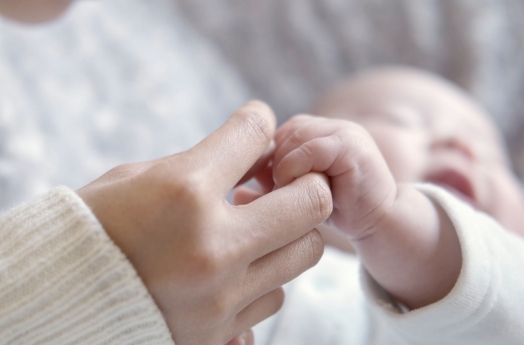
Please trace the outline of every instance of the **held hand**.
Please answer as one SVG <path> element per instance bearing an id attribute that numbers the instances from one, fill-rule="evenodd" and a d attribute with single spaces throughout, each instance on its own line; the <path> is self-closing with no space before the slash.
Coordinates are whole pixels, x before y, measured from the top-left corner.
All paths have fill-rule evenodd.
<path id="1" fill-rule="evenodd" d="M 91 208 L 109 235 L 127 256 L 144 282 L 165 318 L 177 345 L 208 345 L 224 344 L 274 313 L 281 307 L 284 295 L 280 286 L 291 280 L 316 263 L 322 255 L 323 245 L 320 235 L 314 228 L 328 217 L 332 208 L 329 188 L 322 176 L 310 174 L 279 190 L 266 195 L 247 205 L 232 206 L 224 198 L 267 150 L 274 133 L 275 120 L 270 108 L 260 102 L 251 102 L 233 114 L 227 123 L 189 151 L 151 162 L 126 165 L 116 168 L 77 192 Z"/>
<path id="2" fill-rule="evenodd" d="M 275 139 L 277 147 L 273 168 L 275 182 L 280 188 L 309 172 L 324 172 L 330 180 L 334 201 L 334 210 L 327 224 L 333 226 L 355 240 L 368 236 L 375 230 L 375 226 L 381 217 L 391 208 L 396 196 L 396 184 L 381 153 L 372 138 L 364 128 L 350 121 L 330 119 L 305 115 L 295 117 L 286 123 L 277 131 Z"/>
<path id="3" fill-rule="evenodd" d="M 443 210 L 411 185 L 396 184 L 381 153 L 372 138 L 365 129 L 349 121 L 297 116 L 281 127 L 275 137 L 277 149 L 274 161 L 274 175 L 277 186 L 284 186 L 304 174 L 312 171 L 323 172 L 329 177 L 332 189 L 334 209 L 328 223 L 347 235 L 366 269 L 380 285 L 399 301 L 412 309 L 429 305 L 445 297 L 456 283 L 461 268 L 461 252 L 459 242 L 452 223 Z"/>

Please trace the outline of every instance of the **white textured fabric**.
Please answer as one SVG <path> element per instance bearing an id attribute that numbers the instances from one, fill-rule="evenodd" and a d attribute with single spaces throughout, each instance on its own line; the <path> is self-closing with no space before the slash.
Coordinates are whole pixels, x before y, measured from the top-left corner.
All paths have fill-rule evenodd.
<path id="1" fill-rule="evenodd" d="M 355 257 L 328 249 L 319 264 L 287 286 L 287 299 L 281 312 L 257 328 L 257 335 L 261 345 L 335 345 L 339 344 L 370 345 L 501 345 L 513 345 L 524 344 L 524 328 L 522 322 L 524 315 L 523 293 L 524 289 L 524 240 L 503 228 L 493 218 L 474 210 L 442 189 L 431 185 L 419 185 L 419 189 L 442 206 L 454 224 L 462 248 L 463 266 L 458 280 L 453 290 L 442 300 L 424 308 L 407 312 L 401 311 L 386 293 L 364 272 L 359 286 L 358 262 Z"/>
<path id="2" fill-rule="evenodd" d="M 161 314 L 134 269 L 121 252 L 112 242 L 91 212 L 74 192 L 64 187 L 60 187 L 8 212 L 0 220 L 0 344 L 49 345 L 74 344 L 143 344 L 174 345 L 173 341 Z"/>

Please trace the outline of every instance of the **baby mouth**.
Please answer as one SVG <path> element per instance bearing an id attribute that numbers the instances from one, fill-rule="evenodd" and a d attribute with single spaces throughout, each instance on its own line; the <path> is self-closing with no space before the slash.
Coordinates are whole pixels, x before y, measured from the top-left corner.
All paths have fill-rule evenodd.
<path id="1" fill-rule="evenodd" d="M 434 173 L 427 177 L 426 181 L 440 186 L 448 191 L 463 201 L 469 204 L 475 208 L 478 208 L 476 197 L 473 185 L 469 178 L 463 173 L 454 169 L 447 169 Z"/>

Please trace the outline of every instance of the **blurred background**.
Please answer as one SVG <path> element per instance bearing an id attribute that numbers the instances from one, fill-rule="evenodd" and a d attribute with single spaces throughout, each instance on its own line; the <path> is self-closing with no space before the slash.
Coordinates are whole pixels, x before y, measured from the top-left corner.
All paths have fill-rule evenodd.
<path id="1" fill-rule="evenodd" d="M 5 18 L 0 20 L 0 193 L 0 207 L 4 209 L 60 184 L 79 188 L 117 164 L 155 158 L 189 148 L 222 123 L 234 109 L 250 98 L 263 99 L 274 108 L 281 123 L 296 113 L 307 112 L 315 98 L 330 86 L 357 71 L 375 66 L 397 64 L 416 66 L 440 74 L 465 89 L 489 111 L 505 135 L 517 173 L 524 178 L 524 6 L 524 2 L 517 0 L 100 0 L 96 1 L 76 1 L 66 13 L 52 23 L 27 26 Z"/>
<path id="2" fill-rule="evenodd" d="M 485 106 L 494 117 L 508 139 L 520 175 L 524 176 L 524 157 L 520 158 L 524 144 L 522 134 L 524 117 L 524 1 L 515 0 L 257 0 L 181 0 L 180 5 L 186 16 L 200 31 L 214 42 L 240 71 L 255 96 L 270 102 L 282 120 L 298 112 L 306 111 L 318 94 L 334 83 L 359 70 L 379 65 L 401 64 L 415 66 L 435 72 L 459 85 Z"/>

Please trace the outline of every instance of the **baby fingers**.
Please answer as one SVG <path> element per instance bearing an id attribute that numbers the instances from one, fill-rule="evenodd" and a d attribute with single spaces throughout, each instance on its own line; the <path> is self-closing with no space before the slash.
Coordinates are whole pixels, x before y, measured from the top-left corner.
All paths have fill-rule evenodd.
<path id="1" fill-rule="evenodd" d="M 344 152 L 340 139 L 336 136 L 328 136 L 314 139 L 306 142 L 290 152 L 281 159 L 274 168 L 274 178 L 276 185 L 280 187 L 288 184 L 295 179 L 304 175 L 310 172 L 325 172 L 329 177 L 333 172 L 333 165 L 340 157 Z"/>
<path id="2" fill-rule="evenodd" d="M 276 140 L 276 151 L 274 159 L 274 167 L 278 164 L 282 158 L 286 156 L 290 152 L 309 141 L 317 138 L 329 136 L 336 132 L 343 125 L 339 122 L 347 122 L 349 121 L 335 120 L 328 121 L 322 118 L 312 118 L 316 121 L 312 120 L 308 121 L 306 115 L 303 115 L 295 117 L 278 129 Z"/>

